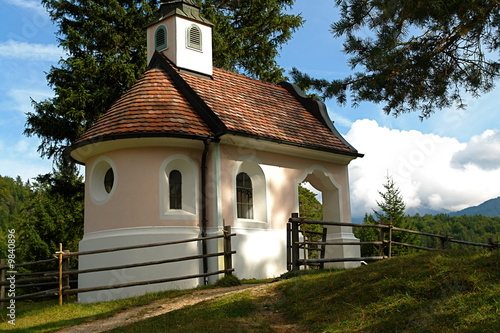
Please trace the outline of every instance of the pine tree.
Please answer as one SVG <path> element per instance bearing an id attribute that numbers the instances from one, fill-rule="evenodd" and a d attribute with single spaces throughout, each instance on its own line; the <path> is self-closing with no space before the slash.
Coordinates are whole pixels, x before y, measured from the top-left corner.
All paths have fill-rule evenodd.
<path id="1" fill-rule="evenodd" d="M 146 39 L 145 26 L 152 21 L 159 7 L 160 0 L 41 0 L 58 28 L 59 42 L 69 57 L 60 61 L 60 67 L 52 67 L 47 76 L 48 85 L 54 89 L 55 97 L 41 101 L 33 101 L 34 112 L 28 113 L 25 134 L 29 136 L 38 136 L 41 140 L 39 151 L 42 157 L 51 158 L 61 156 L 65 147 L 72 144 L 128 89 L 133 85 L 146 69 Z M 284 10 L 293 5 L 294 0 L 216 1 L 199 1 L 204 15 L 214 23 L 214 65 L 229 70 L 236 70 L 254 77 L 276 82 L 283 80 L 283 70 L 277 65 L 276 58 L 282 45 L 290 39 L 292 34 L 304 22 L 299 15 L 284 14 Z"/>
<path id="2" fill-rule="evenodd" d="M 270 82 L 278 83 L 284 80 L 284 69 L 279 66 L 276 59 L 282 46 L 291 39 L 293 32 L 301 26 L 304 21 L 301 16 L 285 13 L 285 11 L 293 6 L 296 0 L 269 0 L 235 1 L 218 0 L 204 1 L 198 0 L 197 3 L 201 6 L 203 15 L 214 23 L 213 43 L 214 49 L 214 66 L 231 71 L 236 71 L 251 77 Z"/>
<path id="3" fill-rule="evenodd" d="M 382 199 L 382 201 L 377 201 L 377 205 L 381 209 L 373 212 L 378 219 L 380 224 L 389 224 L 393 226 L 405 229 L 413 229 L 411 224 L 406 218 L 404 213 L 406 205 L 401 194 L 392 177 L 388 175 L 386 177 L 386 182 L 383 186 L 385 191 L 381 192 L 381 191 L 378 192 Z M 392 241 L 409 244 L 417 245 L 417 235 L 402 232 L 392 231 Z M 411 248 L 399 246 L 392 246 L 391 255 L 401 255 L 415 252 Z"/>
<path id="4" fill-rule="evenodd" d="M 375 217 L 370 214 L 365 214 L 364 223 L 369 224 L 386 224 L 405 229 L 414 230 L 412 225 L 406 217 L 404 213 L 406 205 L 399 190 L 391 176 L 387 175 L 385 184 L 383 184 L 384 190 L 378 192 L 382 199 L 376 202 L 380 210 L 373 210 Z M 355 231 L 355 235 L 362 241 L 379 241 L 379 229 L 371 228 L 360 228 Z M 409 244 L 418 245 L 418 235 L 395 231 L 392 231 L 392 241 Z M 377 256 L 379 253 L 378 247 L 371 245 L 362 245 L 361 250 L 363 256 Z M 391 255 L 401 255 L 410 253 L 415 251 L 413 249 L 401 246 L 392 246 Z M 386 245 L 385 250 L 385 255 L 388 255 L 388 249 Z M 389 239 L 386 234 L 384 239 Z"/>
<path id="5" fill-rule="evenodd" d="M 302 88 L 312 88 L 320 91 L 324 98 L 336 97 L 339 103 L 345 103 L 349 91 L 354 105 L 366 101 L 384 104 L 383 108 L 386 113 L 395 115 L 420 110 L 422 118 L 428 117 L 436 110 L 453 106 L 465 107 L 462 97 L 464 91 L 475 97 L 492 90 L 500 74 L 499 50 L 500 4 L 499 0 L 449 0 L 445 1 L 429 0 L 336 0 L 337 5 L 340 9 L 340 19 L 330 27 L 334 37 L 345 37 L 344 52 L 349 56 L 348 63 L 356 72 L 352 75 L 331 81 L 311 77 L 294 69 L 292 75 Z"/>
<path id="6" fill-rule="evenodd" d="M 404 224 L 404 212 L 406 207 L 399 189 L 396 185 L 393 179 L 388 174 L 386 177 L 386 182 L 383 186 L 385 190 L 384 192 L 378 192 L 382 199 L 382 201 L 376 201 L 378 206 L 381 209 L 377 211 L 373 210 L 375 214 L 382 224 L 390 224 L 394 226 L 403 227 L 400 225 Z"/>
<path id="7" fill-rule="evenodd" d="M 322 204 L 318 201 L 315 193 L 306 188 L 299 184 L 298 190 L 299 196 L 299 216 L 309 219 L 316 220 L 323 220 L 323 211 Z"/>

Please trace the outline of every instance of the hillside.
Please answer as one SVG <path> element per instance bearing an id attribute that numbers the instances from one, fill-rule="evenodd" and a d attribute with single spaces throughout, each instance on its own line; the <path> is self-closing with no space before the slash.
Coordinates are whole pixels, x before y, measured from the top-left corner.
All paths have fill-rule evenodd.
<path id="1" fill-rule="evenodd" d="M 488 200 L 477 206 L 469 207 L 457 212 L 449 213 L 449 215 L 454 216 L 469 215 L 467 216 L 476 215 L 481 215 L 489 217 L 500 217 L 500 197 Z"/>
<path id="2" fill-rule="evenodd" d="M 136 311 L 130 318 L 122 318 L 121 326 L 110 332 L 203 332 L 207 333 L 264 332 L 423 332 L 500 332 L 500 251 L 482 252 L 447 251 L 438 253 L 424 253 L 403 257 L 398 257 L 349 270 L 335 271 L 308 271 L 309 275 L 301 275 L 289 279 L 249 288 L 234 294 L 234 289 L 228 289 L 228 293 L 221 292 L 219 297 L 154 316 L 149 312 L 166 310 L 173 301 L 186 302 L 199 294 L 200 290 L 176 291 L 150 302 L 149 310 Z M 17 332 L 47 332 L 71 326 L 76 331 L 93 321 L 114 315 L 110 320 L 114 320 L 136 307 L 133 302 L 143 302 L 151 295 L 133 299 L 95 304 L 67 304 L 61 307 L 54 301 L 41 303 L 26 309 L 18 308 L 16 327 L 9 327 L 6 323 L 0 324 L 0 329 L 9 328 Z"/>

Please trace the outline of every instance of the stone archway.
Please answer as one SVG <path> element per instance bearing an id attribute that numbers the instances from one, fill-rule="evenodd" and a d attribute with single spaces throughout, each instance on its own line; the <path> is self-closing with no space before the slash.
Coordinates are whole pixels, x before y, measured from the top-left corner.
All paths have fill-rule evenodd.
<path id="1" fill-rule="evenodd" d="M 342 192 L 344 190 L 329 172 L 324 168 L 320 166 L 313 166 L 305 171 L 298 181 L 297 185 L 303 182 L 308 182 L 315 189 L 321 193 L 321 201 L 323 208 L 323 217 L 324 221 L 349 222 L 344 220 L 344 214 L 342 200 L 343 197 Z M 352 232 L 352 227 L 340 226 L 329 226 L 327 233 L 327 242 L 338 242 L 342 243 L 349 242 L 359 242 Z M 360 249 L 359 245 L 342 245 L 337 246 L 326 246 L 325 258 L 349 258 L 360 257 Z M 328 264 L 324 267 L 350 268 L 359 266 L 359 262 L 347 262 Z"/>

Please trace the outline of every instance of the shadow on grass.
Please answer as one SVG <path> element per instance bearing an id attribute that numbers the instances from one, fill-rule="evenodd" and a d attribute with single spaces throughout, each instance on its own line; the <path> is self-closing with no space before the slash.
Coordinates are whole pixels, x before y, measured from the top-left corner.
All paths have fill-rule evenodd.
<path id="1" fill-rule="evenodd" d="M 259 308 L 259 304 L 264 300 L 261 298 L 252 297 L 250 291 L 246 291 L 234 295 L 226 296 L 213 300 L 204 301 L 192 306 L 177 310 L 155 317 L 126 326 L 120 327 L 110 331 L 114 333 L 147 332 L 187 332 L 222 333 L 253 332 L 260 333 L 275 332 L 270 326 L 268 322 L 260 315 Z"/>

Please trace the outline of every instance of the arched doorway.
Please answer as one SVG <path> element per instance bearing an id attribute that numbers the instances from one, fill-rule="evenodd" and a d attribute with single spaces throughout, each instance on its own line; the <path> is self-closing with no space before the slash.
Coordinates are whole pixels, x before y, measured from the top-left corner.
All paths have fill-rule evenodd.
<path id="1" fill-rule="evenodd" d="M 317 196 L 318 200 L 322 203 L 323 219 L 325 221 L 346 222 L 344 214 L 349 215 L 343 211 L 342 197 L 343 198 L 342 191 L 347 191 L 347 189 L 343 189 L 328 170 L 320 166 L 313 166 L 305 171 L 298 180 L 297 186 L 305 181 L 310 184 L 318 195 Z M 327 226 L 327 242 L 359 242 L 352 232 L 352 227 L 340 226 Z M 326 246 L 325 258 L 335 258 L 360 257 L 360 250 L 359 245 L 342 245 L 337 246 Z M 347 262 L 343 263 L 336 263 L 324 265 L 332 267 L 347 268 L 359 266 L 358 262 Z"/>

